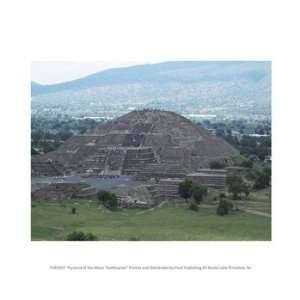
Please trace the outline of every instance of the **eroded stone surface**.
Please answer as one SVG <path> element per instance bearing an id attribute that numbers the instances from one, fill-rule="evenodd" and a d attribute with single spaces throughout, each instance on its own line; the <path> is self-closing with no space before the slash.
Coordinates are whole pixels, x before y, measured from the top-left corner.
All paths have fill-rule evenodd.
<path id="1" fill-rule="evenodd" d="M 181 177 L 202 167 L 207 167 L 210 160 L 227 160 L 238 152 L 223 140 L 211 135 L 207 130 L 201 128 L 182 116 L 172 112 L 153 110 L 145 110 L 143 111 L 134 111 L 99 126 L 84 135 L 76 136 L 69 139 L 57 150 L 32 159 L 32 176 L 56 176 L 64 174 L 83 174 L 87 176 L 117 176 L 122 174 L 135 175 L 143 180 L 153 177 Z"/>
<path id="2" fill-rule="evenodd" d="M 153 110 L 146 110 L 142 111 L 134 111 L 99 126 L 86 134 L 72 137 L 55 151 L 36 157 L 32 159 L 32 177 L 55 176 L 65 183 L 50 182 L 50 186 L 37 180 L 33 198 L 42 198 L 58 200 L 75 195 L 84 198 L 96 198 L 96 192 L 103 187 L 104 180 L 115 180 L 116 185 L 110 183 L 107 187 L 117 194 L 120 206 L 125 207 L 151 207 L 166 199 L 178 199 L 178 184 L 186 178 L 223 188 L 225 175 L 215 174 L 199 173 L 199 169 L 207 167 L 211 160 L 228 160 L 239 152 L 223 140 L 211 135 L 207 130 L 201 128 L 182 116 L 172 112 Z M 120 184 L 123 176 L 136 180 L 136 183 L 128 182 Z M 72 180 L 77 177 L 79 178 L 77 184 Z M 85 179 L 86 183 L 79 183 Z M 89 183 L 86 187 L 81 185 Z"/>

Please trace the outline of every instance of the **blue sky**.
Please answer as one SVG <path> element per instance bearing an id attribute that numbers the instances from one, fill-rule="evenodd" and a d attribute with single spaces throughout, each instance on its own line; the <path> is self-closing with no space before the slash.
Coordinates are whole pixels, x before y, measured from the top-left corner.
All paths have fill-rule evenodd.
<path id="1" fill-rule="evenodd" d="M 50 84 L 62 82 L 80 78 L 93 73 L 103 70 L 111 68 L 128 66 L 149 63 L 146 61 L 129 61 L 125 62 L 120 61 L 88 62 L 72 62 L 60 61 L 56 62 L 52 61 L 36 61 L 32 62 L 31 75 L 31 80 L 43 84 Z"/>

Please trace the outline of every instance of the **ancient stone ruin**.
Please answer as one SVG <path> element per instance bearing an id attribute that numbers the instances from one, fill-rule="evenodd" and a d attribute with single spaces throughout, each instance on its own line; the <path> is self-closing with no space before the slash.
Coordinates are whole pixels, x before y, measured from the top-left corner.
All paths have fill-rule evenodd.
<path id="1" fill-rule="evenodd" d="M 208 131 L 194 124 L 187 119 L 173 112 L 150 110 L 134 111 L 97 127 L 93 130 L 85 134 L 72 137 L 68 140 L 57 150 L 32 159 L 32 176 L 66 174 L 74 173 L 92 176 L 107 175 L 118 175 L 125 174 L 139 176 L 140 179 L 152 177 L 181 177 L 189 172 L 196 171 L 200 168 L 207 167 L 210 160 L 227 160 L 238 152 L 223 140 L 211 135 Z"/>
<path id="2" fill-rule="evenodd" d="M 97 194 L 96 189 L 85 183 L 53 183 L 44 187 L 32 192 L 31 196 L 32 200 L 37 200 L 41 199 L 53 201 L 61 201 L 72 198 L 84 198 L 95 199 Z"/>
<path id="3" fill-rule="evenodd" d="M 60 176 L 73 174 L 78 174 L 83 177 L 109 178 L 127 175 L 140 182 L 156 181 L 156 186 L 161 180 L 161 186 L 170 186 L 202 168 L 207 168 L 211 160 L 220 160 L 230 162 L 232 156 L 238 154 L 237 150 L 223 140 L 210 134 L 207 130 L 198 126 L 187 119 L 173 112 L 154 110 L 144 110 L 142 111 L 133 111 L 116 119 L 100 125 L 86 134 L 72 137 L 55 151 L 36 157 L 32 157 L 32 176 Z M 162 187 L 156 187 L 151 189 L 151 185 L 147 188 L 154 199 Z M 216 179 L 216 175 L 206 174 L 206 179 L 210 178 L 210 182 L 217 180 L 222 184 L 221 176 Z"/>
<path id="4" fill-rule="evenodd" d="M 187 174 L 187 179 L 189 179 L 193 181 L 207 186 L 216 189 L 224 189 L 226 185 L 227 170 L 225 169 L 218 170 L 206 169 L 199 169 L 198 172 L 195 172 Z"/>

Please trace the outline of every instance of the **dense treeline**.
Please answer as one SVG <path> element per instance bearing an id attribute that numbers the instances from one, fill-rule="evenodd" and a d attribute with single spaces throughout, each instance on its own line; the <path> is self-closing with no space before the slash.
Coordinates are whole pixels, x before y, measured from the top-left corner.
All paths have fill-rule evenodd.
<path id="1" fill-rule="evenodd" d="M 215 129 L 218 136 L 219 135 L 231 135 L 234 131 L 239 133 L 242 134 L 252 134 L 267 135 L 271 135 L 271 121 L 267 119 L 263 120 L 253 120 L 240 119 L 236 120 L 228 120 L 220 122 L 213 122 L 209 120 L 204 120 L 203 122 L 203 126 L 204 126 L 211 129 Z"/>
<path id="2" fill-rule="evenodd" d="M 76 119 L 66 116 L 59 116 L 56 118 L 51 119 L 47 118 L 39 118 L 33 117 L 31 121 L 31 154 L 33 155 L 41 153 L 46 153 L 52 151 L 56 149 L 66 140 L 75 134 L 82 134 L 88 130 L 93 128 L 100 122 L 93 119 Z"/>
<path id="3" fill-rule="evenodd" d="M 239 150 L 242 155 L 248 158 L 255 159 L 264 160 L 266 156 L 271 156 L 271 122 L 268 120 L 259 121 L 239 120 L 235 120 L 220 122 L 212 122 L 208 120 L 205 120 L 202 125 L 209 129 L 214 129 L 216 135 L 223 138 L 232 145 Z"/>
<path id="4" fill-rule="evenodd" d="M 246 157 L 251 158 L 257 158 L 260 160 L 264 160 L 266 156 L 270 156 L 271 154 L 271 136 L 261 137 L 244 136 L 239 140 L 238 138 L 230 136 L 225 136 L 224 139 L 231 144 L 240 151 L 240 153 Z"/>

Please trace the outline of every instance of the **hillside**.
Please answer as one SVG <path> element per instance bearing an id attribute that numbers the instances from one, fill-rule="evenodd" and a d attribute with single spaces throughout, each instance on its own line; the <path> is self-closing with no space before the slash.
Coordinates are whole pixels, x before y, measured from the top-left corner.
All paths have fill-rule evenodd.
<path id="1" fill-rule="evenodd" d="M 172 82 L 183 83 L 190 83 L 202 81 L 220 81 L 243 80 L 258 81 L 266 76 L 268 69 L 263 63 L 257 62 L 252 63 L 242 62 L 196 62 L 188 61 L 186 62 L 170 62 L 155 64 L 140 65 L 131 67 L 110 69 L 93 74 L 80 79 L 62 83 L 49 85 L 41 85 L 35 82 L 32 85 L 32 95 L 56 92 L 66 90 L 78 90 L 106 85 L 116 84 L 153 83 L 168 83 Z"/>
<path id="2" fill-rule="evenodd" d="M 145 108 L 161 108 L 187 114 L 191 113 L 224 115 L 228 114 L 237 115 L 269 115 L 271 98 L 271 62 L 203 62 L 183 61 L 181 62 L 169 62 L 134 66 L 107 70 L 90 75 L 83 78 L 59 84 L 47 85 L 32 84 L 32 101 L 33 111 L 38 113 L 41 109 L 46 107 L 55 111 L 63 111 L 73 115 L 97 115 L 104 112 L 114 117 L 134 108 L 138 109 Z"/>

